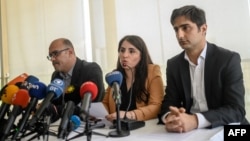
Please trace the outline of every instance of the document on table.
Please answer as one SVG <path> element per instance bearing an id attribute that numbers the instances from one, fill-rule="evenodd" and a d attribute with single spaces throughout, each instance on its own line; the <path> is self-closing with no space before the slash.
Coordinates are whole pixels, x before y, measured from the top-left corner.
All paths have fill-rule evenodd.
<path id="1" fill-rule="evenodd" d="M 89 110 L 89 114 L 94 117 L 101 120 L 100 122 L 105 123 L 106 126 L 111 126 L 112 124 L 110 121 L 106 120 L 105 116 L 109 114 L 108 113 L 102 102 L 92 102 Z"/>

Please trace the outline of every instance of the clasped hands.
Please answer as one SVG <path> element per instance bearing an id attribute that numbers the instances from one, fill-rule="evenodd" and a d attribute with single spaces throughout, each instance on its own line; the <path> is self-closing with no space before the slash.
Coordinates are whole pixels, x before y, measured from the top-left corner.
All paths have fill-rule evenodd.
<path id="1" fill-rule="evenodd" d="M 187 132 L 197 128 L 198 126 L 198 120 L 196 115 L 194 114 L 187 114 L 185 109 L 181 107 L 182 108 L 173 107 L 175 106 L 170 106 L 169 108 L 170 112 L 165 118 L 165 129 L 169 132 L 180 132 L 178 133 Z"/>

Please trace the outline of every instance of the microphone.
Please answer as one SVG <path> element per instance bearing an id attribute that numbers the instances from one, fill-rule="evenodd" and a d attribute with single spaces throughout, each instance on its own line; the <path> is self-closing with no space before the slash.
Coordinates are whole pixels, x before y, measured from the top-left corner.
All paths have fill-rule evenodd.
<path id="1" fill-rule="evenodd" d="M 145 126 L 145 121 L 139 121 L 132 119 L 128 119 L 127 117 L 127 113 L 130 107 L 132 98 L 133 84 L 134 80 L 133 76 L 134 76 L 132 68 L 126 64 L 122 64 L 124 68 L 125 67 L 129 68 L 130 72 L 131 70 L 132 75 L 131 88 L 130 92 L 129 103 L 124 115 L 124 117 L 125 118 L 121 119 L 121 128 L 123 128 L 125 130 L 132 130 Z"/>
<path id="2" fill-rule="evenodd" d="M 57 137 L 61 139 L 65 139 L 66 135 L 67 137 L 70 131 L 68 131 L 69 124 L 70 118 L 73 114 L 75 107 L 75 105 L 73 101 L 68 101 L 65 106 L 63 110 L 62 118 L 58 129 L 58 133 Z"/>
<path id="3" fill-rule="evenodd" d="M 12 105 L 14 105 L 14 106 L 8 117 L 8 119 L 3 129 L 4 129 L 0 134 L 0 138 L 1 138 L 0 140 L 3 140 L 8 136 L 11 129 L 12 128 L 16 118 L 22 109 L 26 108 L 27 104 L 28 105 L 30 97 L 29 96 L 28 92 L 22 89 L 18 89 L 20 90 L 15 94 L 13 95 L 12 100 Z"/>
<path id="4" fill-rule="evenodd" d="M 76 115 L 72 115 L 70 118 L 68 125 L 67 123 L 68 128 L 67 126 L 67 132 L 70 133 L 70 132 L 75 130 L 79 127 L 80 127 L 81 122 L 80 117 Z M 65 139 L 68 141 L 73 139 L 73 138 L 77 138 L 75 137 L 71 138 L 72 139 Z"/>
<path id="5" fill-rule="evenodd" d="M 72 115 L 70 118 L 70 131 L 75 130 L 79 127 L 80 127 L 81 123 L 80 117 L 76 115 Z"/>
<path id="6" fill-rule="evenodd" d="M 7 85 L 16 85 L 17 87 L 21 84 L 20 83 L 24 82 L 24 80 L 29 76 L 25 73 L 24 73 L 20 75 L 15 78 L 9 82 L 2 88 L 0 92 L 0 97 L 1 95 L 0 100 L 1 98 L 3 102 L 2 103 L 0 109 L 0 124 L 2 120 L 3 120 L 4 116 L 8 110 L 10 106 L 11 105 L 8 105 L 12 103 L 5 103 L 6 101 L 5 102 L 3 101 L 9 99 L 8 98 L 3 100 L 2 98 L 6 98 L 2 96 L 7 93 L 4 91 L 6 91 L 5 88 L 9 86 Z M 12 93 L 11 97 L 8 97 L 11 99 L 13 95 Z"/>
<path id="7" fill-rule="evenodd" d="M 16 92 L 20 89 L 15 85 L 7 85 L 7 86 L 3 91 L 3 95 L 1 96 L 2 102 L 0 109 L 0 125 L 4 125 L 6 123 L 6 119 L 5 121 L 4 117 L 9 110 L 10 106 L 11 103 L 12 105 L 12 98 L 15 93 L 18 93 Z M 0 133 L 3 129 L 4 130 L 3 126 L 0 126 Z"/>
<path id="8" fill-rule="evenodd" d="M 3 93 L 2 93 L 5 88 L 9 85 L 14 85 L 19 86 L 19 83 L 21 83 L 25 81 L 25 80 L 28 76 L 28 74 L 24 73 L 16 77 L 12 80 L 7 83 L 1 90 L 0 92 L 0 96 L 2 96 Z"/>
<path id="9" fill-rule="evenodd" d="M 129 130 L 123 130 L 121 129 L 120 112 L 119 113 L 120 109 L 121 99 L 120 86 L 122 83 L 123 77 L 120 71 L 114 71 L 107 74 L 106 73 L 105 79 L 109 86 L 112 87 L 113 91 L 113 98 L 116 104 L 116 117 L 117 115 L 116 124 L 116 131 L 113 131 L 109 132 L 109 136 L 114 137 L 121 137 L 128 136 L 130 134 Z"/>
<path id="10" fill-rule="evenodd" d="M 3 95 L 1 97 L 2 101 L 6 104 L 12 104 L 12 98 L 14 94 L 18 92 L 19 88 L 15 85 L 8 85 L 3 91 Z"/>
<path id="11" fill-rule="evenodd" d="M 88 116 L 89 114 L 89 109 L 92 101 L 97 97 L 98 89 L 95 83 L 91 82 L 92 81 L 88 81 L 84 83 L 83 83 L 80 88 L 80 95 L 82 99 L 80 111 L 80 115 L 81 117 L 84 121 L 89 120 L 85 118 L 90 116 Z"/>
<path id="12" fill-rule="evenodd" d="M 47 90 L 47 94 L 45 98 L 42 102 L 39 108 L 35 113 L 31 119 L 29 123 L 29 126 L 33 126 L 37 120 L 38 120 L 45 110 L 49 105 L 51 101 L 51 100 L 56 99 L 59 97 L 60 97 L 63 92 L 64 88 L 64 82 L 60 79 L 54 79 L 51 84 L 48 85 Z"/>
<path id="13" fill-rule="evenodd" d="M 33 83 L 39 81 L 39 79 L 37 77 L 30 75 L 25 79 L 24 83 L 23 81 L 19 87 L 21 89 L 29 90 L 32 86 Z"/>
<path id="14" fill-rule="evenodd" d="M 12 137 L 12 140 L 14 140 L 18 137 L 19 133 L 25 133 L 26 129 L 25 127 L 27 126 L 27 122 L 31 114 L 31 112 L 35 110 L 36 105 L 38 102 L 38 100 L 43 99 L 45 96 L 46 92 L 46 88 L 47 88 L 45 84 L 41 82 L 38 81 L 33 83 L 29 90 L 29 94 L 31 98 L 29 103 L 27 107 L 25 109 L 24 114 L 23 114 L 21 119 L 20 119 L 18 124 L 16 128 Z"/>
<path id="15" fill-rule="evenodd" d="M 81 103 L 80 112 L 80 117 L 84 120 L 86 121 L 85 128 L 83 133 L 79 133 L 79 134 L 67 140 L 71 140 L 74 139 L 83 135 L 85 135 L 87 136 L 87 140 L 91 139 L 91 135 L 94 134 L 105 136 L 107 137 L 106 135 L 92 131 L 92 129 L 96 128 L 101 127 L 101 128 L 105 126 L 105 124 L 97 124 L 97 123 L 93 126 L 89 124 L 89 109 L 92 101 L 97 97 L 98 89 L 95 83 L 91 82 L 92 81 L 88 81 L 84 83 L 83 83 L 80 88 L 80 95 L 82 99 Z M 69 128 L 70 128 L 70 131 L 74 130 L 79 127 L 81 122 L 79 117 L 73 115 L 72 117 L 71 115 L 71 120 Z"/>
<path id="16" fill-rule="evenodd" d="M 11 129 L 13 123 L 14 125 L 14 122 L 16 118 L 20 113 L 21 109 L 20 106 L 22 106 L 22 108 L 25 108 L 27 105 L 29 101 L 29 97 L 25 97 L 23 98 L 27 98 L 27 104 L 26 101 L 24 99 L 20 98 L 13 97 L 15 96 L 19 96 L 21 97 L 23 95 L 28 95 L 28 91 L 27 90 L 30 84 L 31 83 L 39 80 L 37 78 L 33 76 L 27 76 L 26 74 L 22 74 L 14 79 L 8 83 L 8 85 L 13 84 L 17 85 L 18 82 L 20 86 L 18 87 L 20 87 L 18 91 L 13 95 L 9 97 L 12 97 L 11 103 L 14 105 L 18 105 L 14 107 L 8 118 L 7 123 L 9 122 L 11 124 L 5 124 L 7 129 L 3 129 L 5 130 L 4 134 L 6 134 L 7 133 L 8 135 Z M 17 99 L 14 99 L 14 104 L 13 102 L 13 98 L 15 98 Z M 23 102 L 18 100 L 24 100 Z M 6 135 L 2 135 L 4 136 Z"/>
<path id="17" fill-rule="evenodd" d="M 116 71 L 112 71 L 114 72 L 111 72 L 107 74 L 106 73 L 105 79 L 109 86 L 112 87 L 113 91 L 113 99 L 114 99 L 116 104 L 119 105 L 121 104 L 121 97 L 120 90 L 120 86 L 122 83 L 123 77 L 121 73 L 122 72 Z"/>
<path id="18" fill-rule="evenodd" d="M 21 74 L 13 79 L 14 80 L 9 81 L 6 85 L 13 85 L 11 84 L 15 85 L 19 83 L 21 83 L 25 81 L 25 78 L 26 80 L 29 75 L 27 73 L 23 73 Z"/>

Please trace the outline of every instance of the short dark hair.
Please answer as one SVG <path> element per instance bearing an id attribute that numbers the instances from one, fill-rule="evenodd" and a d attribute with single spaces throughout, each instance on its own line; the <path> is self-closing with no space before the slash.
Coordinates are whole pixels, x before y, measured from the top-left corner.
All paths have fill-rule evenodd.
<path id="1" fill-rule="evenodd" d="M 184 16 L 189 19 L 194 23 L 196 23 L 197 27 L 201 27 L 204 24 L 206 24 L 206 19 L 204 10 L 201 9 L 193 5 L 188 5 L 181 7 L 173 10 L 170 21 L 173 26 L 174 22 L 174 21 L 177 17 Z"/>

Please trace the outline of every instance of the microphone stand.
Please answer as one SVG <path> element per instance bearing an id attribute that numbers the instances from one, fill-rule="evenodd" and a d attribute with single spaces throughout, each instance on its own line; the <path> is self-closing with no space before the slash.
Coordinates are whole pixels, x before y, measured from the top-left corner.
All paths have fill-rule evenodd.
<path id="1" fill-rule="evenodd" d="M 31 127 L 32 129 L 30 130 L 32 131 L 26 134 L 21 136 L 21 138 L 23 138 L 35 133 L 36 132 L 37 134 L 33 136 L 29 139 L 26 141 L 30 141 L 36 138 L 40 139 L 40 136 L 43 136 L 43 140 L 46 141 L 48 141 L 49 135 L 57 136 L 56 135 L 56 133 L 52 132 L 49 131 L 50 124 L 51 118 L 51 116 L 47 114 L 43 116 L 41 120 L 42 121 L 37 121 L 36 125 L 34 126 L 36 127 Z"/>
<path id="2" fill-rule="evenodd" d="M 120 109 L 120 104 L 116 104 L 116 114 L 117 118 L 116 123 L 116 130 L 114 131 L 109 132 L 109 136 L 112 137 L 121 137 L 128 136 L 130 134 L 129 130 L 122 130 L 121 125 L 120 116 L 119 107 Z"/>
<path id="3" fill-rule="evenodd" d="M 128 136 L 130 134 L 129 130 L 122 130 L 121 126 L 120 111 L 121 98 L 120 94 L 120 90 L 119 85 L 117 85 L 113 84 L 113 88 L 116 90 L 113 90 L 119 93 L 115 96 L 113 96 L 116 104 L 116 118 L 117 116 L 116 123 L 116 130 L 114 131 L 109 132 L 109 136 L 112 137 L 121 137 Z"/>
<path id="4" fill-rule="evenodd" d="M 108 135 L 107 135 L 93 131 L 93 129 L 97 128 L 101 128 L 105 127 L 105 124 L 100 124 L 96 123 L 95 125 L 90 125 L 89 118 L 89 107 L 88 110 L 86 113 L 84 113 L 86 116 L 86 122 L 84 131 L 73 137 L 65 140 L 68 141 L 69 141 L 76 138 L 86 135 L 87 137 L 87 141 L 91 141 L 92 134 L 103 136 L 108 137 Z"/>
<path id="5" fill-rule="evenodd" d="M 21 135 L 21 136 L 26 132 L 27 122 L 29 118 L 31 112 L 37 103 L 38 101 L 38 99 L 34 98 L 33 97 L 30 101 L 29 105 L 27 106 L 27 110 L 26 108 L 24 113 L 22 113 L 22 118 L 20 119 L 18 124 L 17 125 L 16 130 L 15 130 L 11 133 L 12 137 L 11 140 L 16 140 L 17 137 Z"/>

